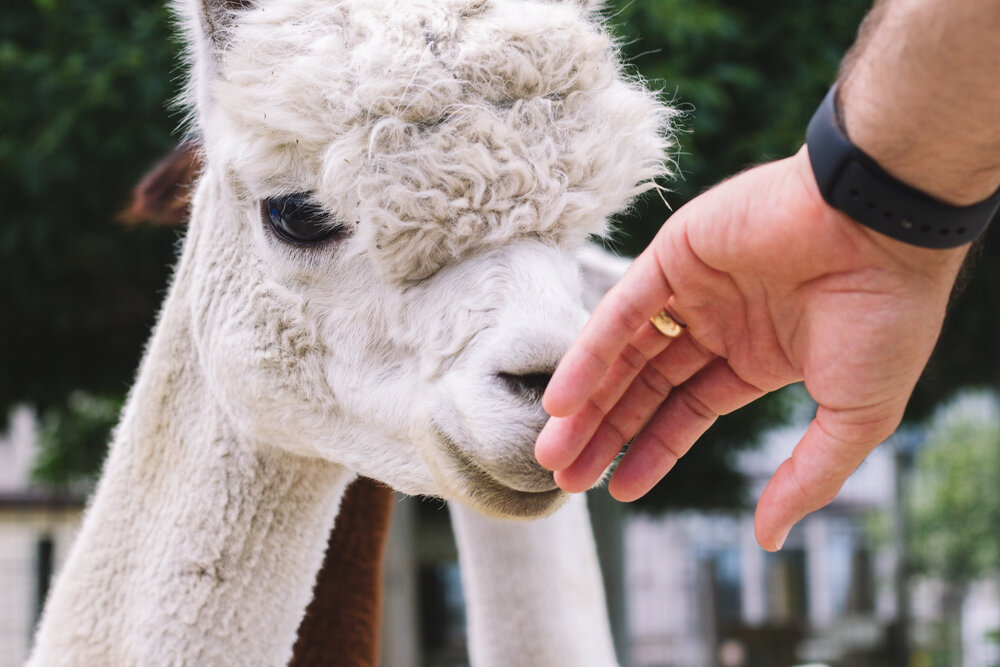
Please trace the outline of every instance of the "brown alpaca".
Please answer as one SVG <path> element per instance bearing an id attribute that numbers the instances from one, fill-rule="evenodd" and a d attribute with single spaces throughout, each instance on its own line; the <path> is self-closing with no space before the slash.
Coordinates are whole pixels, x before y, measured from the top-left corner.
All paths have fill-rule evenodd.
<path id="1" fill-rule="evenodd" d="M 318 574 L 313 597 L 298 630 L 291 666 L 342 665 L 346 667 L 361 667 L 378 664 L 383 555 L 392 508 L 393 496 L 389 488 L 362 476 L 348 488 L 330 538 L 322 567 Z"/>

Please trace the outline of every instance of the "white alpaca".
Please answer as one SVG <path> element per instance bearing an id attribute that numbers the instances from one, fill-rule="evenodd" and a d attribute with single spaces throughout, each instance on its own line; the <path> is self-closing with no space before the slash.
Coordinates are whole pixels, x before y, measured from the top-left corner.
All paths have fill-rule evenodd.
<path id="1" fill-rule="evenodd" d="M 286 664 L 344 488 L 359 473 L 378 479 L 405 493 L 436 495 L 496 518 L 539 518 L 553 513 L 567 498 L 533 459 L 533 441 L 545 418 L 539 402 L 542 385 L 584 319 L 576 251 L 662 169 L 669 112 L 639 85 L 623 77 L 609 38 L 590 10 L 578 3 L 531 0 L 261 0 L 192 0 L 181 9 L 193 58 L 191 101 L 206 160 L 180 262 L 76 544 L 50 596 L 36 639 L 32 665 Z M 581 498 L 533 524 L 503 524 L 453 505 L 470 604 L 473 659 L 485 665 L 608 664 L 613 661 L 593 547 Z"/>

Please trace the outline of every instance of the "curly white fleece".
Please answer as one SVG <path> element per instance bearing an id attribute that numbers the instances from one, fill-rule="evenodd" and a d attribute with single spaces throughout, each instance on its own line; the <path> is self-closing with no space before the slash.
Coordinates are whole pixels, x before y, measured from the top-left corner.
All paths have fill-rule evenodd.
<path id="1" fill-rule="evenodd" d="M 623 76 L 613 41 L 594 15 L 578 4 L 515 0 L 455 0 L 419 2 L 293 0 L 242 12 L 224 43 L 218 78 L 207 92 L 216 104 L 203 123 L 212 164 L 224 165 L 250 200 L 307 188 L 325 198 L 323 203 L 344 222 L 356 224 L 381 276 L 397 280 L 421 279 L 462 258 L 473 248 L 496 247 L 525 236 L 565 240 L 605 231 L 607 216 L 624 208 L 631 198 L 665 173 L 671 111 L 637 81 Z"/>

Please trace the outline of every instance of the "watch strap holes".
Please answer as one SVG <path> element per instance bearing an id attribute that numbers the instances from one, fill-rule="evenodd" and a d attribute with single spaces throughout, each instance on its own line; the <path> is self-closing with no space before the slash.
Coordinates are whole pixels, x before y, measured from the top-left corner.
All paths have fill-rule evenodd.
<path id="1" fill-rule="evenodd" d="M 835 107 L 837 87 L 835 83 L 810 121 L 807 132 L 808 158 L 820 192 L 826 202 L 863 225 L 903 242 L 927 248 L 952 248 L 970 242 L 980 235 L 1000 208 L 1000 189 L 984 200 L 965 206 L 954 206 L 939 200 L 920 190 L 900 181 L 880 167 L 878 163 L 851 142 L 838 120 Z"/>

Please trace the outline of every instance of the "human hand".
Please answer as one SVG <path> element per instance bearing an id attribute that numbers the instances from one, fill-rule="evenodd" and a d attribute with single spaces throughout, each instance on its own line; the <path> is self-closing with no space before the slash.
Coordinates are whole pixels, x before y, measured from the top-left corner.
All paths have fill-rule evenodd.
<path id="1" fill-rule="evenodd" d="M 744 172 L 696 198 L 674 214 L 618 285 L 606 295 L 552 377 L 542 403 L 552 417 L 537 439 L 536 456 L 565 491 L 580 492 L 597 482 L 628 440 L 636 436 L 608 483 L 611 496 L 631 502 L 649 491 L 717 418 L 785 385 L 802 380 L 818 406 L 815 417 L 789 458 L 781 464 L 759 499 L 755 520 L 757 541 L 767 550 L 779 549 L 791 527 L 805 515 L 829 503 L 866 455 L 895 430 L 941 330 L 948 296 L 968 247 L 948 251 L 920 249 L 882 236 L 858 224 L 822 201 L 804 148 L 793 157 Z M 676 339 L 667 339 L 648 320 L 665 306 L 688 326 Z"/>

